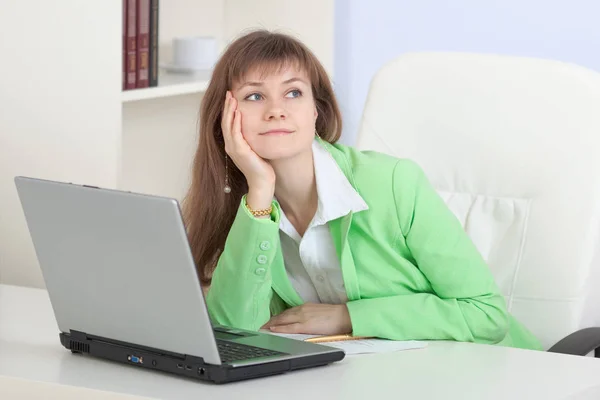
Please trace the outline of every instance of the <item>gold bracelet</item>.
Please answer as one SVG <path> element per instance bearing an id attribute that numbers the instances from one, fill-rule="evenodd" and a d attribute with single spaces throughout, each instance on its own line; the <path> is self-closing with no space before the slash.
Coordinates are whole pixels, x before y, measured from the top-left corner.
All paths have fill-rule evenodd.
<path id="1" fill-rule="evenodd" d="M 247 202 L 245 204 L 248 210 L 254 217 L 267 216 L 271 214 L 273 209 L 272 204 L 269 208 L 260 210 L 252 210 L 249 206 Z"/>

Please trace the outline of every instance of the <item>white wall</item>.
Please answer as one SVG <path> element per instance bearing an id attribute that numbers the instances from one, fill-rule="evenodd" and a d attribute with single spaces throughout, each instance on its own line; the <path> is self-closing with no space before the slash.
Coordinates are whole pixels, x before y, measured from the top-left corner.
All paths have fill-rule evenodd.
<path id="1" fill-rule="evenodd" d="M 197 118 L 202 94 L 191 94 L 183 96 L 164 98 L 128 103 L 123 106 L 122 161 L 122 171 L 118 188 L 141 193 L 154 194 L 171 197 L 182 200 L 189 186 L 191 166 L 197 143 Z"/>
<path id="2" fill-rule="evenodd" d="M 333 74 L 334 62 L 334 0 L 255 0 L 251 1 L 245 0 L 225 0 L 225 39 L 230 40 L 247 28 L 263 28 L 276 30 L 296 36 L 301 40 L 314 52 L 330 75 Z"/>
<path id="3" fill-rule="evenodd" d="M 104 30 L 105 24 L 121 24 L 121 12 L 110 4 L 116 1 L 84 2 L 78 0 L 46 1 L 2 1 L 0 14 L 0 53 L 3 57 L 0 72 L 0 282 L 38 286 L 43 284 L 13 181 L 16 174 L 112 187 L 116 184 L 119 157 L 121 57 L 119 53 L 112 55 L 113 43 L 120 43 L 121 38 L 119 30 Z M 59 23 L 66 15 L 75 15 L 68 24 Z M 104 85 L 106 81 L 114 81 L 116 85 Z"/>
<path id="4" fill-rule="evenodd" d="M 461 0 L 450 1 L 430 0 L 413 1 L 409 0 L 337 0 L 335 4 L 335 73 L 336 89 L 341 102 L 345 125 L 342 142 L 353 144 L 371 77 L 384 63 L 406 52 L 419 51 L 455 51 L 488 52 L 556 59 L 575 63 L 600 71 L 600 2 L 596 0 L 505 0 L 501 1 Z"/>
<path id="5" fill-rule="evenodd" d="M 164 195 L 181 199 L 188 187 L 190 167 L 196 144 L 198 112 L 202 93 L 126 103 L 121 102 L 121 0 L 86 1 L 76 0 L 30 1 L 0 0 L 0 52 L 3 62 L 0 71 L 0 283 L 43 287 L 42 277 L 13 182 L 14 176 L 21 175 Z M 207 34 L 216 37 L 222 49 L 226 43 L 245 29 L 261 27 L 280 30 L 299 36 L 320 57 L 328 71 L 333 71 L 333 0 L 296 0 L 283 3 L 272 0 L 166 0 L 160 2 L 160 62 L 169 62 L 172 37 Z"/>

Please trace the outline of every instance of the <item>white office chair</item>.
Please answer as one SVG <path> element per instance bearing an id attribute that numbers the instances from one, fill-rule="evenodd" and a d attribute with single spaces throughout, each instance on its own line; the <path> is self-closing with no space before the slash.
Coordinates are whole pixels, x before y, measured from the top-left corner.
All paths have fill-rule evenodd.
<path id="1" fill-rule="evenodd" d="M 509 311 L 535 334 L 549 351 L 586 355 L 600 346 L 600 328 L 581 329 L 600 326 L 600 74 L 573 65 L 547 60 L 491 55 L 452 53 L 417 53 L 402 56 L 384 66 L 372 81 L 357 138 L 357 148 L 375 150 L 416 161 L 422 168 L 486 259 L 506 299 Z"/>

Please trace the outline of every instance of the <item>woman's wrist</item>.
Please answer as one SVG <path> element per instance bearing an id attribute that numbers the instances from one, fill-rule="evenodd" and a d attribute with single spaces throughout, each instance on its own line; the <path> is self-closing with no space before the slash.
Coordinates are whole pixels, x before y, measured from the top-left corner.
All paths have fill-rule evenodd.
<path id="1" fill-rule="evenodd" d="M 255 187 L 250 187 L 248 194 L 246 196 L 246 205 L 249 210 L 257 217 L 261 218 L 268 218 L 270 217 L 269 213 L 264 214 L 265 210 L 270 210 L 272 206 L 274 191 L 275 190 L 267 188 L 263 189 L 259 189 Z M 261 213 L 265 215 L 260 215 Z"/>

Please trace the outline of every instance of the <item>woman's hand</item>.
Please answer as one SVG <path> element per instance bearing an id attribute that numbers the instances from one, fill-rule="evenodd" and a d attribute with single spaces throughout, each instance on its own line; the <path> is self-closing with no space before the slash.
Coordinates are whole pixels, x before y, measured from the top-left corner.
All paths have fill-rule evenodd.
<path id="1" fill-rule="evenodd" d="M 221 126 L 225 143 L 225 150 L 228 155 L 245 176 L 249 187 L 249 193 L 247 199 L 249 205 L 254 209 L 261 209 L 268 208 L 271 204 L 274 191 L 275 181 L 275 174 L 273 169 L 269 163 L 256 154 L 245 139 L 241 131 L 241 111 L 237 109 L 237 101 L 228 90 L 226 95 Z"/>
<path id="2" fill-rule="evenodd" d="M 347 334 L 352 332 L 352 327 L 347 305 L 315 304 L 308 303 L 303 305 L 285 310 L 280 314 L 271 318 L 261 329 L 267 329 L 279 333 L 296 333 L 322 335 L 326 335 Z"/>

